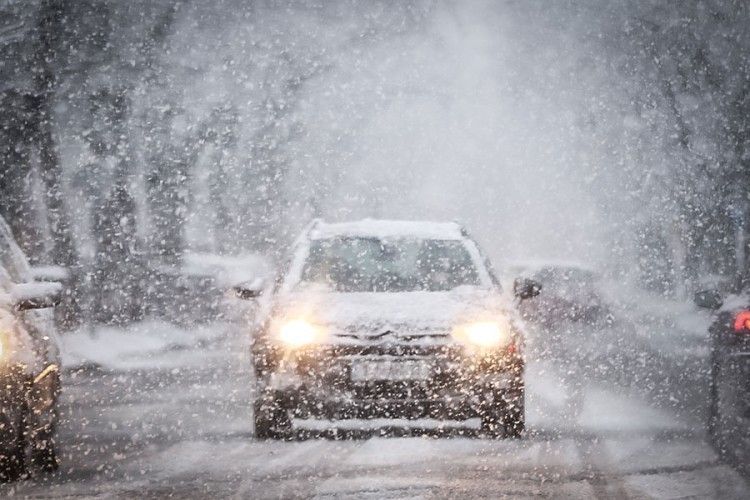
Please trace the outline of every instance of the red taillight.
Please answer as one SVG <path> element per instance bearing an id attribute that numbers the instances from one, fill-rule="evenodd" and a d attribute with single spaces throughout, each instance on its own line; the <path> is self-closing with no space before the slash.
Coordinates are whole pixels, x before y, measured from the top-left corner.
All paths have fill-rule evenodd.
<path id="1" fill-rule="evenodd" d="M 734 326 L 734 330 L 738 332 L 745 331 L 750 332 L 750 311 L 744 311 L 740 313 L 736 318 Z"/>

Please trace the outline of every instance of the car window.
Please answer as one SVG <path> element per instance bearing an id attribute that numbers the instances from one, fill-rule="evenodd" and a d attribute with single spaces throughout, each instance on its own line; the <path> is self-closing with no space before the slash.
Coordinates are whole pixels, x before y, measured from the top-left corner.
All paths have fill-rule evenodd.
<path id="1" fill-rule="evenodd" d="M 12 251 L 10 243 L 7 237 L 0 228 L 0 264 L 13 281 L 20 282 L 20 274 L 17 269 L 12 255 Z"/>
<path id="2" fill-rule="evenodd" d="M 0 295 L 5 294 L 10 294 L 12 284 L 11 279 L 7 271 L 4 266 L 0 266 Z"/>
<path id="3" fill-rule="evenodd" d="M 374 238 L 358 238 L 313 239 L 302 273 L 301 282 L 323 284 L 338 291 L 349 292 L 373 292 L 444 291 L 464 285 L 480 285 L 480 279 L 470 254 L 461 241 L 451 240 L 435 240 L 401 239 L 390 241 Z"/>
<path id="4" fill-rule="evenodd" d="M 28 264 L 23 254 L 13 238 L 7 225 L 0 219 L 0 265 L 3 266 L 13 282 L 20 283 L 28 281 Z"/>

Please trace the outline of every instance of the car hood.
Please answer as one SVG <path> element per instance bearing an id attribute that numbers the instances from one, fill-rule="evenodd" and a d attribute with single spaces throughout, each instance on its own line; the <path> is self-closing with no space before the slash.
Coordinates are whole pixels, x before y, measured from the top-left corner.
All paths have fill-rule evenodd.
<path id="1" fill-rule="evenodd" d="M 333 335 L 357 337 L 377 337 L 391 333 L 397 336 L 429 336 L 438 334 L 447 335 L 456 325 L 474 321 L 489 320 L 508 313 L 502 298 L 497 292 L 475 287 L 462 287 L 448 292 L 360 293 L 314 293 L 298 292 L 287 295 L 277 306 L 277 317 L 289 318 L 302 317 L 324 327 Z"/>

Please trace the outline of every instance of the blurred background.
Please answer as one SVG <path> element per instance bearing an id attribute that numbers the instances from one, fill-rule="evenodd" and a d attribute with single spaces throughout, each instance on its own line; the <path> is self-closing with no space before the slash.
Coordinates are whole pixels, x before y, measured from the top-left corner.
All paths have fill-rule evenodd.
<path id="1" fill-rule="evenodd" d="M 198 308 L 222 293 L 222 273 L 273 265 L 281 259 L 293 238 L 313 216 L 336 221 L 357 218 L 457 219 L 465 223 L 500 268 L 518 259 L 566 259 L 594 265 L 619 282 L 682 301 L 709 285 L 731 288 L 745 272 L 750 160 L 750 36 L 747 4 L 731 0 L 690 0 L 668 4 L 655 0 L 605 2 L 524 0 L 453 2 L 434 0 L 346 2 L 270 0 L 0 0 L 0 210 L 33 263 L 61 266 L 70 270 L 63 322 L 126 323 L 152 315 L 189 321 L 214 313 Z"/>

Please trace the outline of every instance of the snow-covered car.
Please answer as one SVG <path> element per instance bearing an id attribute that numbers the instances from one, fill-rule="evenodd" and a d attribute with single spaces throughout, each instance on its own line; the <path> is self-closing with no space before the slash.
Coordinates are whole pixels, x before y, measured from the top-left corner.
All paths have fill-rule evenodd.
<path id="1" fill-rule="evenodd" d="M 728 439 L 734 441 L 742 440 L 745 450 L 750 441 L 747 431 L 750 426 L 750 297 L 747 293 L 727 296 L 725 300 L 717 290 L 696 293 L 695 302 L 698 306 L 716 311 L 715 319 L 709 330 L 710 352 L 709 418 L 708 425 L 709 433 L 717 444 L 721 445 Z"/>
<path id="2" fill-rule="evenodd" d="M 59 462 L 55 447 L 56 431 L 58 421 L 57 404 L 60 388 L 58 344 L 52 308 L 58 300 L 61 289 L 60 283 L 34 283 L 32 271 L 25 257 L 16 244 L 7 224 L 0 217 L 0 388 L 0 480 L 14 480 L 27 470 L 26 456 L 31 456 L 33 464 L 44 470 L 56 470 Z"/>
<path id="3" fill-rule="evenodd" d="M 269 297 L 266 320 L 251 344 L 258 388 L 254 411 L 256 437 L 277 438 L 290 435 L 293 419 L 434 419 L 460 421 L 479 419 L 484 434 L 495 436 L 519 436 L 524 430 L 524 336 L 511 303 L 501 293 L 500 285 L 475 243 L 457 223 L 367 220 L 342 223 L 313 222 L 296 242 L 288 267 Z M 263 288 L 260 281 L 237 287 L 238 297 L 256 297 Z M 523 282 L 515 293 L 525 299 L 539 292 L 534 282 Z"/>

